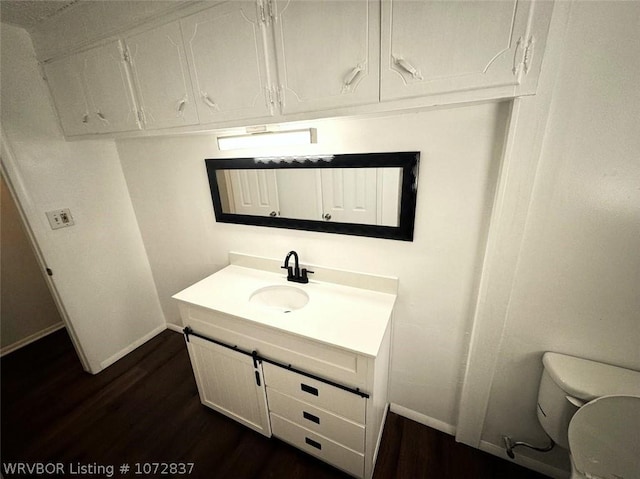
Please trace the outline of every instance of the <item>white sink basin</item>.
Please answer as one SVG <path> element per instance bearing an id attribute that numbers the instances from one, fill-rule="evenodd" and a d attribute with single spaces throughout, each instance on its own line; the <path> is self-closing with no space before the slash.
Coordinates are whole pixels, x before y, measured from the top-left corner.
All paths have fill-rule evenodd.
<path id="1" fill-rule="evenodd" d="M 250 302 L 286 313 L 302 308 L 308 303 L 309 297 L 305 291 L 297 287 L 286 285 L 274 285 L 261 288 L 253 292 L 249 299 Z"/>

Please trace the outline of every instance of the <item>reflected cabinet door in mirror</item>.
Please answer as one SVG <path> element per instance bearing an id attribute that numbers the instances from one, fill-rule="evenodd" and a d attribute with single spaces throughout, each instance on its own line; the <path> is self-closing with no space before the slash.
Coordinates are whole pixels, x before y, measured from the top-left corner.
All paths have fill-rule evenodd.
<path id="1" fill-rule="evenodd" d="M 372 168 L 326 168 L 321 170 L 320 179 L 322 214 L 322 219 L 326 221 L 396 227 L 400 226 L 400 204 L 402 188 L 402 169 L 398 167 Z"/>
<path id="2" fill-rule="evenodd" d="M 269 216 L 273 217 L 279 215 L 278 195 L 275 170 L 225 170 L 223 179 L 228 189 L 229 204 L 228 213 L 262 216 Z"/>
<path id="3" fill-rule="evenodd" d="M 300 229 L 407 240 L 412 240 L 416 200 L 418 152 L 384 153 L 329 155 L 321 157 L 301 157 L 210 159 L 205 160 L 209 179 L 216 220 L 222 222 Z"/>
<path id="4" fill-rule="evenodd" d="M 386 100 L 482 89 L 502 89 L 507 95 L 535 93 L 540 66 L 553 5 L 552 1 L 509 0 L 485 1 L 438 1 L 382 0 L 382 20 L 381 99 Z"/>

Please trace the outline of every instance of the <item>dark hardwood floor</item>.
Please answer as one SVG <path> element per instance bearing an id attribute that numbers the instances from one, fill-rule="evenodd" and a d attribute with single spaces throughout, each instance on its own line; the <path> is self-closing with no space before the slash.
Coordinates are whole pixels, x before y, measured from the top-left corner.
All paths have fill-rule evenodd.
<path id="1" fill-rule="evenodd" d="M 8 463 L 62 463 L 66 477 L 135 477 L 134 463 L 194 463 L 192 474 L 140 474 L 136 477 L 173 477 L 255 479 L 345 479 L 349 476 L 275 439 L 268 439 L 201 405 L 198 396 L 182 335 L 169 331 L 164 332 L 96 376 L 83 372 L 66 333 L 63 329 L 1 359 L 1 458 L 4 478 L 32 476 L 6 473 Z M 374 479 L 457 478 L 479 478 L 538 479 L 544 477 L 514 464 L 458 443 L 450 436 L 391 413 L 387 419 Z M 126 474 L 119 474 L 121 464 L 129 464 L 132 469 Z M 113 475 L 106 466 L 114 466 Z"/>

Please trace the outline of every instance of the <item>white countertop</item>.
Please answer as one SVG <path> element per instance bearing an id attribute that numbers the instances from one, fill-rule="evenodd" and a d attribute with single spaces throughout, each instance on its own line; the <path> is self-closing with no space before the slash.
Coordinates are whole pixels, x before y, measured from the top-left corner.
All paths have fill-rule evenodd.
<path id="1" fill-rule="evenodd" d="M 395 294 L 311 280 L 306 285 L 287 281 L 285 272 L 278 274 L 268 271 L 238 266 L 232 264 L 178 293 L 173 298 L 188 304 L 210 309 L 303 337 L 372 357 L 376 356 L 388 325 L 396 298 Z M 303 308 L 285 313 L 248 301 L 252 293 L 264 286 L 287 285 L 302 289 L 310 297 L 308 302 Z"/>

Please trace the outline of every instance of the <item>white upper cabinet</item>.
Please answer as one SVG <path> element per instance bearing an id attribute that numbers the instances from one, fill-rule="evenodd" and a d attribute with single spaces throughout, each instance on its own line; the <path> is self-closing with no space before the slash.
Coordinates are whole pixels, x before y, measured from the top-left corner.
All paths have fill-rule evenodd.
<path id="1" fill-rule="evenodd" d="M 137 111 L 133 98 L 122 47 L 119 41 L 114 41 L 103 46 L 89 50 L 81 54 L 81 66 L 92 117 L 97 120 L 98 133 L 107 133 L 136 130 L 140 128 L 137 116 Z"/>
<path id="2" fill-rule="evenodd" d="M 99 119 L 91 114 L 85 91 L 80 67 L 81 63 L 79 56 L 70 56 L 55 62 L 44 64 L 44 71 L 65 136 L 70 136 L 97 133 Z"/>
<path id="3" fill-rule="evenodd" d="M 133 81 L 145 128 L 154 129 L 198 124 L 198 117 L 182 40 L 179 22 L 175 21 L 157 28 L 126 38 L 126 56 L 131 66 Z"/>
<path id="4" fill-rule="evenodd" d="M 445 1 L 382 0 L 381 76 L 381 100 L 386 100 L 487 89 L 499 89 L 506 96 L 535 92 L 549 24 L 554 3 L 517 0 L 479 1 Z"/>
<path id="5" fill-rule="evenodd" d="M 328 116 L 515 97 L 536 93 L 554 3 L 550 0 L 236 0 L 219 3 L 198 2 L 172 12 L 163 26 L 141 26 L 94 48 L 60 59 L 45 61 L 44 68 L 65 135 L 126 132 L 142 129 L 154 130 L 200 124 L 212 128 L 304 119 L 326 111 Z"/>
<path id="6" fill-rule="evenodd" d="M 68 136 L 126 131 L 139 129 L 137 114 L 119 41 L 114 41 L 103 46 L 91 49 L 44 65 L 44 70 L 61 122 L 64 133 Z"/>
<path id="7" fill-rule="evenodd" d="M 267 92 L 270 88 L 268 79 L 263 37 L 264 24 L 258 14 L 257 1 L 230 1 L 229 2 L 190 16 L 181 21 L 182 32 L 199 116 L 201 123 L 210 123 L 220 121 L 268 116 L 272 114 L 272 105 L 268 100 Z"/>
<path id="8" fill-rule="evenodd" d="M 366 0 L 354 1 L 320 0 L 313 1 L 297 0 L 272 0 L 277 7 L 272 20 L 275 42 L 275 50 L 278 78 L 277 85 L 282 102 L 282 113 L 304 112 L 377 102 L 379 91 L 378 73 L 379 63 L 380 16 L 379 2 Z"/>

